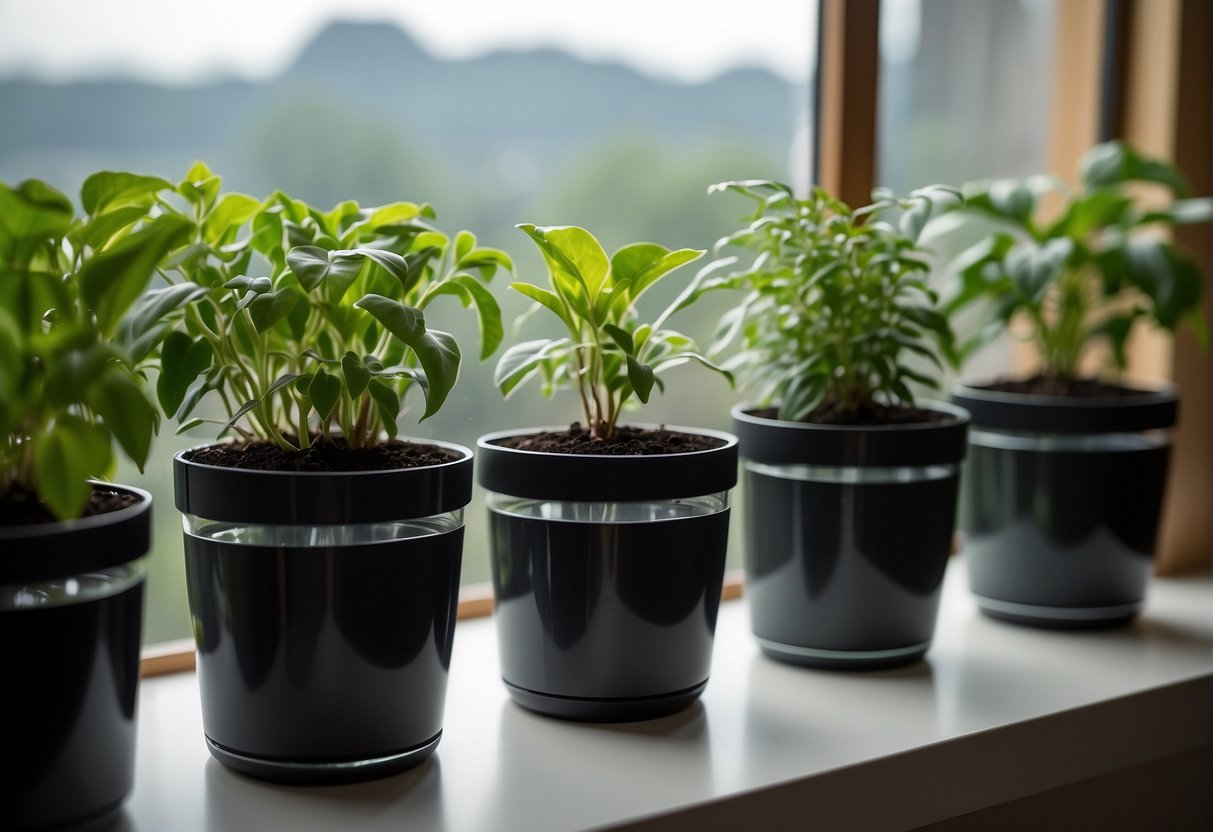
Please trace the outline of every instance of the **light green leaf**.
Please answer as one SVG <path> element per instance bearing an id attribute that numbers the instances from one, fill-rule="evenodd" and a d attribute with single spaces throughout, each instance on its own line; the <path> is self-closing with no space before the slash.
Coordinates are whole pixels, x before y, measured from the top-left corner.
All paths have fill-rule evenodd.
<path id="1" fill-rule="evenodd" d="M 69 414 L 63 414 L 51 429 L 34 437 L 34 462 L 38 493 L 49 509 L 60 519 L 76 518 L 83 512 L 92 490 L 87 478 L 103 474 L 109 466 L 111 458 L 109 438 L 104 429 Z"/>
<path id="2" fill-rule="evenodd" d="M 173 189 L 171 183 L 159 177 L 146 176 L 123 172 L 102 171 L 90 175 L 83 184 L 81 191 L 82 206 L 88 215 L 98 215 L 110 208 L 132 205 L 143 207 L 153 204 L 157 192 Z"/>
<path id="3" fill-rule="evenodd" d="M 95 312 L 99 328 L 105 335 L 111 335 L 116 329 L 121 318 L 145 289 L 159 263 L 172 250 L 186 240 L 192 224 L 181 216 L 163 215 L 152 220 L 143 228 L 123 238 L 104 251 L 89 259 L 81 268 L 78 275 L 81 296 Z"/>

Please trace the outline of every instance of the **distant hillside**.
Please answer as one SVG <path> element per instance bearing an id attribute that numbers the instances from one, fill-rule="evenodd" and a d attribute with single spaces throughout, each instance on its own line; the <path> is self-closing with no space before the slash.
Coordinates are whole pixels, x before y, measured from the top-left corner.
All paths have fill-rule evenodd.
<path id="1" fill-rule="evenodd" d="M 53 149 L 123 156 L 136 152 L 227 158 L 266 114 L 288 101 L 315 100 L 403 130 L 426 145 L 443 148 L 457 165 L 470 165 L 494 153 L 504 140 L 541 156 L 563 158 L 589 137 L 639 127 L 674 139 L 711 133 L 746 138 L 782 152 L 792 137 L 793 86 L 765 71 L 734 71 L 705 83 L 687 85 L 657 80 L 618 64 L 591 64 L 559 51 L 505 52 L 459 62 L 439 61 L 395 25 L 345 22 L 331 24 L 306 46 L 286 72 L 268 83 L 226 82 L 181 88 L 126 81 L 85 82 L 56 85 L 19 80 L 0 81 L 0 109 L 5 119 L 0 135 L 0 173 L 12 173 L 4 160 L 31 153 L 41 157 Z"/>

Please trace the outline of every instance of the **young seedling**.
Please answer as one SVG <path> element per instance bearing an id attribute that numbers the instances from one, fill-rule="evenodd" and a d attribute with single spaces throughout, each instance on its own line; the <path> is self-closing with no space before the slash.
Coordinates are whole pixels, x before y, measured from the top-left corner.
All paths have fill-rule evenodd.
<path id="1" fill-rule="evenodd" d="M 510 286 L 560 318 L 568 337 L 522 342 L 508 349 L 497 364 L 494 381 L 507 398 L 520 386 L 534 377 L 542 378 L 544 395 L 570 386 L 578 392 L 587 429 L 595 439 L 612 441 L 621 412 L 633 398 L 647 403 L 654 387 L 665 390 L 660 373 L 693 360 L 732 380 L 731 374 L 700 354 L 691 338 L 663 326 L 672 313 L 688 304 L 675 302 L 652 323 L 639 323 L 635 304 L 646 291 L 681 266 L 699 259 L 705 252 L 687 249 L 673 251 L 654 243 L 636 243 L 622 247 L 609 258 L 595 237 L 580 227 L 542 227 L 526 224 L 517 226 L 539 247 L 549 270 L 549 289 L 517 281 Z"/>

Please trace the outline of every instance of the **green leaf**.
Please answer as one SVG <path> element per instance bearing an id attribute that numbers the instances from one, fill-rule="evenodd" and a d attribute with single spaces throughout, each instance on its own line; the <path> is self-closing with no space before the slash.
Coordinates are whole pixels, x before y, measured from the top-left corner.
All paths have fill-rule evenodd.
<path id="1" fill-rule="evenodd" d="M 110 208 L 133 205 L 145 207 L 153 203 L 158 192 L 172 189 L 172 183 L 158 177 L 146 176 L 123 172 L 102 171 L 90 175 L 83 184 L 81 191 L 82 206 L 88 215 L 98 215 Z"/>
<path id="2" fill-rule="evenodd" d="M 446 294 L 456 295 L 465 308 L 473 304 L 477 312 L 481 338 L 481 349 L 480 360 L 484 361 L 495 351 L 502 341 L 504 333 L 500 308 L 494 296 L 485 286 L 470 275 L 460 273 L 449 280 L 434 284 L 427 291 L 427 296 Z"/>
<path id="3" fill-rule="evenodd" d="M 209 168 L 202 161 L 197 161 L 187 173 L 185 179 L 177 186 L 177 191 L 192 204 L 201 208 L 204 213 L 209 212 L 217 197 L 221 187 L 221 179 L 213 174 Z"/>
<path id="4" fill-rule="evenodd" d="M 207 241 L 213 244 L 229 237 L 261 209 L 262 203 L 253 197 L 238 193 L 229 193 L 219 200 L 212 211 L 208 214 L 204 222 L 204 236 Z"/>
<path id="5" fill-rule="evenodd" d="M 146 208 L 139 206 L 127 206 L 116 208 L 93 218 L 74 227 L 68 237 L 77 247 L 86 246 L 96 249 L 104 248 L 116 235 L 130 227 L 146 216 Z"/>
<path id="6" fill-rule="evenodd" d="M 359 249 L 353 252 L 372 261 L 399 282 L 402 287 L 408 287 L 410 267 L 405 258 L 393 252 L 379 249 Z"/>
<path id="7" fill-rule="evenodd" d="M 630 354 L 626 356 L 628 372 L 628 379 L 639 400 L 643 403 L 647 403 L 655 378 L 653 369 L 637 360 L 634 356 Z"/>
<path id="8" fill-rule="evenodd" d="M 145 292 L 124 319 L 121 327 L 124 343 L 130 344 L 152 330 L 157 325 L 161 323 L 173 311 L 206 295 L 208 290 L 192 282 L 184 282 Z"/>
<path id="9" fill-rule="evenodd" d="M 84 510 L 92 490 L 87 478 L 102 474 L 109 466 L 111 458 L 109 437 L 104 429 L 69 414 L 64 414 L 58 418 L 51 429 L 33 437 L 33 452 L 38 494 L 56 517 L 66 519 L 78 517 Z"/>
<path id="10" fill-rule="evenodd" d="M 22 241 L 34 239 L 57 239 L 66 234 L 72 223 L 74 212 L 71 202 L 65 195 L 38 180 L 28 180 L 12 189 L 0 182 L 0 240 L 7 239 Z"/>
<path id="11" fill-rule="evenodd" d="M 1134 181 L 1154 182 L 1165 186 L 1178 196 L 1186 196 L 1188 190 L 1183 178 L 1175 167 L 1163 161 L 1145 157 L 1117 140 L 1095 146 L 1085 154 L 1080 163 L 1080 170 L 1083 184 L 1086 189 L 1104 188 Z"/>
<path id="12" fill-rule="evenodd" d="M 518 282 L 509 283 L 509 287 L 532 299 L 555 313 L 568 328 L 575 329 L 574 322 L 568 317 L 559 297 L 554 293 L 546 289 L 526 283 Z"/>
<path id="13" fill-rule="evenodd" d="M 341 280 L 347 285 L 356 279 L 362 268 L 362 258 L 347 252 L 331 252 L 317 246 L 304 245 L 293 247 L 286 256 L 286 262 L 302 287 L 309 292 L 317 288 L 327 279 L 331 277 Z"/>
<path id="14" fill-rule="evenodd" d="M 317 369 L 308 388 L 308 395 L 314 408 L 324 423 L 328 421 L 340 397 L 342 386 L 340 380 L 321 369 Z"/>
<path id="15" fill-rule="evenodd" d="M 635 243 L 619 249 L 611 259 L 611 269 L 613 277 L 616 282 L 627 280 L 632 303 L 636 301 L 645 291 L 661 279 L 683 265 L 699 259 L 705 252 L 701 250 L 685 249 L 671 251 L 663 246 L 652 243 Z"/>
<path id="16" fill-rule="evenodd" d="M 426 390 L 426 407 L 421 422 L 439 411 L 456 382 L 461 358 L 459 347 L 454 337 L 445 332 L 430 329 L 415 343 L 410 345 L 420 361 L 425 374 Z"/>
<path id="17" fill-rule="evenodd" d="M 257 294 L 248 305 L 248 311 L 257 332 L 264 333 L 289 314 L 300 299 L 293 287 L 285 286 L 274 291 Z"/>
<path id="18" fill-rule="evenodd" d="M 778 416 L 781 420 L 800 421 L 807 417 L 825 399 L 829 381 L 828 376 L 820 372 L 805 372 L 789 379 L 782 391 L 783 400 L 779 407 Z"/>
<path id="19" fill-rule="evenodd" d="M 221 436 L 228 430 L 243 416 L 261 404 L 264 400 L 272 398 L 277 392 L 293 384 L 304 377 L 310 380 L 310 376 L 306 374 L 284 373 L 275 380 L 261 397 L 246 402 L 239 407 L 224 425 L 219 434 Z M 180 413 L 178 418 L 184 418 L 187 412 Z M 186 404 L 190 404 L 188 397 Z"/>
<path id="20" fill-rule="evenodd" d="M 396 424 L 401 408 L 400 396 L 390 386 L 376 378 L 372 378 L 368 384 L 367 391 L 376 405 L 385 429 L 390 437 L 394 438 L 397 432 Z"/>
<path id="21" fill-rule="evenodd" d="M 593 303 L 608 277 L 611 262 L 595 237 L 583 228 L 571 226 L 541 228 L 526 223 L 516 226 L 533 239 L 541 250 L 555 278 L 562 272 L 572 278 L 584 289 L 589 305 Z"/>
<path id="22" fill-rule="evenodd" d="M 341 358 L 341 365 L 346 387 L 351 398 L 357 399 L 366 389 L 371 377 L 370 371 L 366 367 L 362 360 L 357 357 L 353 352 L 348 352 Z"/>
<path id="23" fill-rule="evenodd" d="M 636 352 L 635 346 L 631 334 L 617 326 L 610 324 L 605 324 L 604 329 L 611 338 L 627 356 L 634 356 Z"/>
<path id="24" fill-rule="evenodd" d="M 424 314 L 418 308 L 406 306 L 398 301 L 379 295 L 371 294 L 365 296 L 355 303 L 353 306 L 366 310 L 397 338 L 411 347 L 425 332 Z"/>
<path id="25" fill-rule="evenodd" d="M 158 415 L 142 389 L 123 371 L 115 369 L 105 374 L 92 389 L 89 398 L 90 407 L 103 419 L 106 428 L 113 434 L 129 458 L 143 471 L 158 422 Z"/>
<path id="26" fill-rule="evenodd" d="M 183 332 L 177 331 L 169 334 L 162 345 L 160 355 L 160 372 L 157 382 L 157 397 L 164 413 L 171 416 L 177 413 L 189 388 L 198 376 L 210 369 L 213 358 L 213 348 L 208 341 L 201 339 L 196 341 Z"/>
<path id="27" fill-rule="evenodd" d="M 556 351 L 569 344 L 568 339 L 553 340 L 549 339 L 540 339 L 520 343 L 508 348 L 500 358 L 494 372 L 493 383 L 507 399 L 518 387 L 539 369 L 540 364 Z"/>
<path id="28" fill-rule="evenodd" d="M 99 329 L 108 336 L 114 332 L 121 318 L 145 289 L 159 263 L 173 249 L 185 241 L 192 225 L 187 219 L 173 215 L 162 215 L 152 220 L 141 229 L 123 238 L 104 251 L 90 258 L 78 271 L 78 281 L 82 297 L 95 312 Z"/>

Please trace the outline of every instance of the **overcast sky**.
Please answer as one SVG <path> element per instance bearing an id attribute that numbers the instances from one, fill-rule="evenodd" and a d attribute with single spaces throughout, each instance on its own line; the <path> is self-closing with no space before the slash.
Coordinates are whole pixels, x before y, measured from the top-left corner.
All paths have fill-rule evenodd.
<path id="1" fill-rule="evenodd" d="M 503 48 L 559 47 L 589 60 L 619 60 L 658 77 L 697 81 L 737 66 L 763 66 L 792 81 L 804 81 L 816 36 L 815 4 L 809 0 L 532 0 L 523 3 L 493 0 L 173 0 L 0 0 L 0 75 L 24 74 L 51 80 L 123 75 L 175 84 L 224 76 L 263 77 L 277 73 L 319 29 L 332 19 L 395 20 L 433 52 L 448 58 L 468 57 Z"/>

